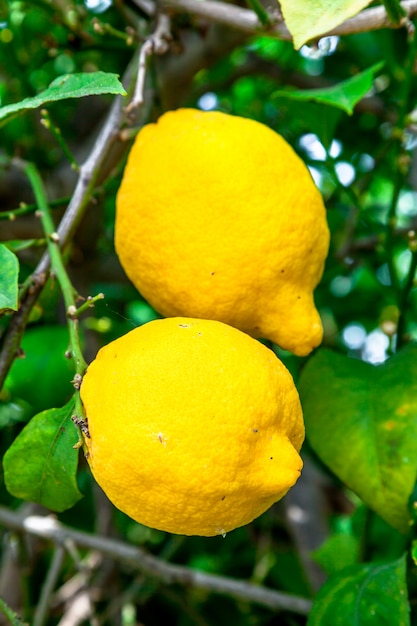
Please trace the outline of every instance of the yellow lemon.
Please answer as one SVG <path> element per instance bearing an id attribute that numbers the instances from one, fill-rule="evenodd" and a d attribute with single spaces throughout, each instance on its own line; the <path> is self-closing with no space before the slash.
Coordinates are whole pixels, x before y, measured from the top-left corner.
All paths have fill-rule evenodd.
<path id="1" fill-rule="evenodd" d="M 180 109 L 164 114 L 157 123 L 145 126 L 138 135 L 130 153 L 117 199 L 115 247 L 125 272 L 147 301 L 163 316 L 186 316 L 223 321 L 256 337 L 267 338 L 298 355 L 306 355 L 322 341 L 322 325 L 313 300 L 313 291 L 321 278 L 329 244 L 329 234 L 323 202 L 306 166 L 281 136 L 260 122 L 216 112 L 206 112 L 190 109 Z"/>
<path id="2" fill-rule="evenodd" d="M 102 348 L 88 369 L 81 386 L 81 395 L 88 419 L 90 438 L 86 440 L 89 464 L 96 480 L 116 507 L 144 525 L 178 534 L 212 536 L 225 533 L 250 522 L 282 497 L 298 479 L 302 466 L 299 451 L 304 438 L 304 425 L 298 394 L 290 374 L 273 352 L 248 335 L 221 322 L 186 318 L 168 318 L 143 325 Z"/>

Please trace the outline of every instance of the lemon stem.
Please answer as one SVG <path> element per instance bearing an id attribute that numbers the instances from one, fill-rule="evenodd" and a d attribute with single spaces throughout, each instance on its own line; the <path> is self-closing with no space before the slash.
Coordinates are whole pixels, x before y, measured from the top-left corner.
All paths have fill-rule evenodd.
<path id="1" fill-rule="evenodd" d="M 49 113 L 45 108 L 41 112 L 41 123 L 52 135 L 71 164 L 72 169 L 78 172 L 80 168 L 73 155 L 71 151 L 63 137 L 60 129 L 53 122 Z"/>
<path id="2" fill-rule="evenodd" d="M 404 19 L 407 15 L 405 9 L 403 8 L 398 0 L 383 0 L 383 4 L 385 8 L 387 14 L 390 20 L 394 25 L 399 26 L 401 25 Z"/>
<path id="3" fill-rule="evenodd" d="M 95 33 L 102 36 L 109 35 L 115 38 L 123 41 L 127 46 L 131 46 L 135 42 L 136 38 L 136 33 L 133 28 L 126 27 L 126 31 L 122 31 L 112 26 L 111 24 L 101 21 L 96 17 L 92 21 L 92 25 Z"/>
<path id="4" fill-rule="evenodd" d="M 248 5 L 256 14 L 263 26 L 267 26 L 271 25 L 271 17 L 265 9 L 259 0 L 247 0 Z"/>

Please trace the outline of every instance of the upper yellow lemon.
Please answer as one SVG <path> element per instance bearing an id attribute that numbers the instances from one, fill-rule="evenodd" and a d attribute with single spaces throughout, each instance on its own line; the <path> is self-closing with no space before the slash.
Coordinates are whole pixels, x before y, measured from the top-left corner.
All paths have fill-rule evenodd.
<path id="1" fill-rule="evenodd" d="M 298 394 L 290 374 L 273 352 L 246 334 L 221 322 L 184 318 L 170 318 L 151 322 L 132 331 L 102 348 L 88 369 L 81 386 L 81 395 L 86 411 L 91 438 L 86 440 L 92 473 L 111 501 L 120 509 L 137 521 L 148 526 L 178 534 L 211 536 L 224 533 L 250 522 L 283 496 L 299 477 L 303 462 L 298 454 L 304 438 L 304 425 Z"/>
<path id="2" fill-rule="evenodd" d="M 264 125 L 252 120 L 216 112 L 182 109 L 166 113 L 154 124 L 149 124 L 140 131 L 130 153 L 117 199 L 115 244 L 121 263 L 129 278 L 153 307 L 164 316 L 182 315 L 223 321 L 254 336 L 267 338 L 298 355 L 306 355 L 322 341 L 322 325 L 313 300 L 313 291 L 321 277 L 329 243 L 329 234 L 323 202 L 306 166 L 282 137 Z"/>

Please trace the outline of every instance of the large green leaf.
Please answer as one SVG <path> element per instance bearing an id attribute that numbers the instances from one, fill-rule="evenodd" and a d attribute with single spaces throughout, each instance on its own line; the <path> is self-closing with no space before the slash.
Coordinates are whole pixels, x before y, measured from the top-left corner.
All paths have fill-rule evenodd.
<path id="1" fill-rule="evenodd" d="M 353 114 L 355 105 L 368 93 L 372 86 L 375 75 L 380 71 L 384 64 L 381 62 L 354 76 L 333 86 L 325 88 L 305 90 L 290 90 L 286 91 L 282 90 L 274 92 L 271 97 L 276 100 L 287 98 L 294 100 L 299 100 L 307 102 L 312 101 L 324 104 L 341 109 L 350 115 Z"/>
<path id="2" fill-rule="evenodd" d="M 406 559 L 402 556 L 399 560 L 387 563 L 353 566 L 331 576 L 319 592 L 316 598 L 308 620 L 308 626 L 406 626 L 410 625 L 409 607 L 407 597 L 406 574 Z"/>
<path id="3" fill-rule="evenodd" d="M 307 437 L 312 447 L 319 457 L 335 474 L 371 508 L 390 524 L 401 532 L 406 532 L 409 527 L 408 501 L 413 489 L 417 472 L 417 345 L 411 345 L 382 364 L 376 366 L 326 350 L 319 351 L 307 364 L 301 376 L 299 388 L 304 411 Z"/>
<path id="4" fill-rule="evenodd" d="M 40 107 L 48 103 L 70 98 L 77 98 L 94 95 L 109 94 L 127 95 L 123 87 L 116 74 L 97 71 L 98 72 L 69 74 L 57 77 L 49 86 L 47 89 L 33 97 L 27 98 L 19 102 L 5 106 L 0 108 L 0 126 L 24 111 Z"/>
<path id="5" fill-rule="evenodd" d="M 18 304 L 18 286 L 19 264 L 16 255 L 12 252 L 4 245 L 0 243 L 0 311 L 6 309 L 17 310 Z"/>
<path id="6" fill-rule="evenodd" d="M 78 488 L 76 480 L 76 473 L 78 462 L 78 451 L 73 446 L 78 442 L 78 434 L 71 420 L 74 404 L 72 400 L 62 408 L 48 410 L 34 416 L 21 432 L 6 453 L 3 459 L 4 474 L 6 487 L 13 496 L 29 501 L 36 502 L 52 510 L 60 512 L 73 506 L 82 496 Z"/>
<path id="7" fill-rule="evenodd" d="M 327 0 L 281 0 L 280 4 L 286 25 L 292 36 L 295 49 L 299 49 L 305 43 L 318 37 L 326 33 L 342 23 L 349 18 L 355 15 L 369 4 L 371 0 L 333 0 L 330 2 Z"/>

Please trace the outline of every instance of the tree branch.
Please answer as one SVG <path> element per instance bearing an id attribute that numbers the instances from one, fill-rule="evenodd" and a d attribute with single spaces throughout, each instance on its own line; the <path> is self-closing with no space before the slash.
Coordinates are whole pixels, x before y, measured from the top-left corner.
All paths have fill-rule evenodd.
<path id="1" fill-rule="evenodd" d="M 104 124 L 87 159 L 80 167 L 78 180 L 71 199 L 59 225 L 57 232 L 61 247 L 65 247 L 71 239 L 77 228 L 88 204 L 101 167 L 120 129 L 124 114 L 123 109 L 124 102 L 121 96 L 117 96 L 114 100 Z M 2 340 L 0 355 L 0 388 L 1 388 L 18 350 L 30 313 L 40 294 L 49 276 L 50 259 L 48 251 L 43 256 L 28 282 L 27 287 L 21 295 L 21 300 L 19 309 L 13 316 Z M 132 66 L 130 66 L 124 78 L 125 82 L 131 81 Z"/>
<path id="2" fill-rule="evenodd" d="M 204 18 L 210 21 L 222 24 L 249 34 L 261 33 L 270 37 L 287 40 L 291 40 L 292 36 L 285 25 L 282 15 L 278 12 L 271 15 L 272 25 L 265 27 L 254 11 L 216 0 L 175 0 L 161 0 L 161 5 L 167 9 L 179 13 L 184 12 Z M 395 28 L 399 26 L 390 20 L 385 7 L 381 6 L 364 10 L 327 33 L 323 33 L 323 36 L 352 34 L 385 28 Z M 400 6 L 404 10 L 405 18 L 410 18 L 417 13 L 417 0 L 404 0 Z"/>
<path id="3" fill-rule="evenodd" d="M 168 52 L 172 36 L 170 30 L 170 19 L 165 13 L 158 13 L 156 25 L 154 32 L 147 38 L 141 47 L 138 60 L 138 67 L 135 90 L 131 101 L 126 108 L 126 112 L 130 115 L 132 111 L 143 104 L 144 100 L 144 91 L 147 60 L 154 54 L 162 55 Z"/>
<path id="4" fill-rule="evenodd" d="M 160 558 L 149 554 L 143 549 L 102 536 L 95 535 L 75 530 L 63 525 L 54 518 L 45 516 L 28 516 L 11 511 L 5 507 L 0 506 L 0 524 L 8 528 L 29 533 L 50 540 L 58 545 L 65 545 L 65 541 L 71 540 L 79 547 L 97 551 L 108 557 L 127 564 L 131 567 L 163 582 L 168 585 L 178 583 L 235 598 L 241 601 L 253 602 L 275 610 L 287 610 L 302 615 L 307 615 L 311 608 L 312 602 L 307 599 L 280 592 L 250 583 L 221 576 L 214 575 L 182 566 L 169 563 Z"/>

